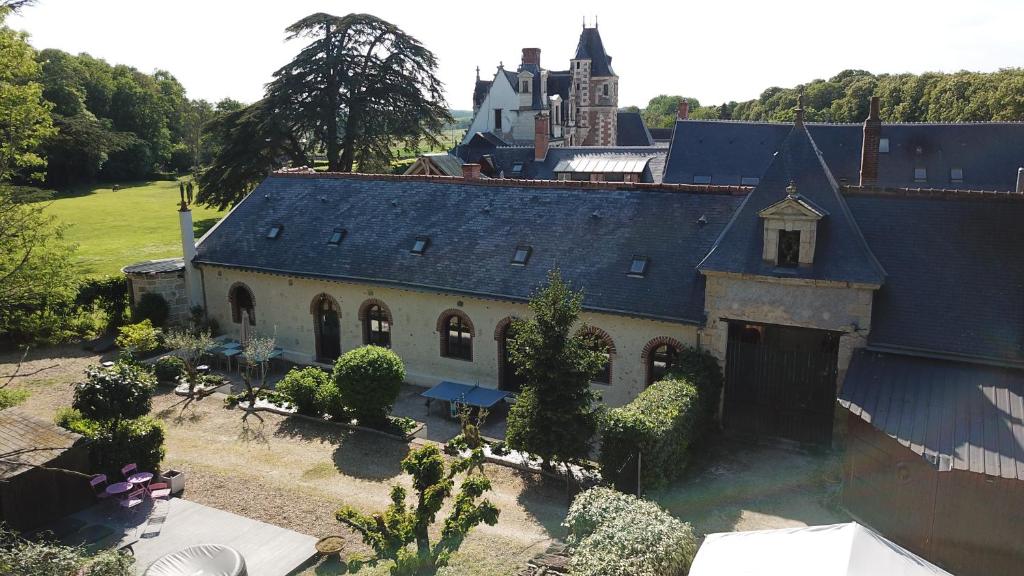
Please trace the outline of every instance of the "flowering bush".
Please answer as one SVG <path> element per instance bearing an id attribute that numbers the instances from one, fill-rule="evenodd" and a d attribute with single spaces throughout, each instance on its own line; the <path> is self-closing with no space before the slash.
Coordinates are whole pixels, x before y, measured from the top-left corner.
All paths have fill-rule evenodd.
<path id="1" fill-rule="evenodd" d="M 571 576 L 682 576 L 686 574 L 698 547 L 691 526 L 673 517 L 654 503 L 607 488 L 598 487 L 579 494 L 574 500 L 563 524 L 569 531 L 567 543 L 573 553 L 569 566 Z"/>

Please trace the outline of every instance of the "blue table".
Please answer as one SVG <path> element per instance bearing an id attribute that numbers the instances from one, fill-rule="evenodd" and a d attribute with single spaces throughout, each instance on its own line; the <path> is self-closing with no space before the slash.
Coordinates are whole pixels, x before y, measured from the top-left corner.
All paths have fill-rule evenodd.
<path id="1" fill-rule="evenodd" d="M 477 385 L 468 385 L 448 381 L 444 381 L 420 394 L 427 399 L 427 407 L 429 412 L 430 403 L 434 400 L 440 400 L 459 405 L 466 405 L 479 408 L 490 409 L 510 395 L 510 392 L 488 388 L 483 388 Z"/>

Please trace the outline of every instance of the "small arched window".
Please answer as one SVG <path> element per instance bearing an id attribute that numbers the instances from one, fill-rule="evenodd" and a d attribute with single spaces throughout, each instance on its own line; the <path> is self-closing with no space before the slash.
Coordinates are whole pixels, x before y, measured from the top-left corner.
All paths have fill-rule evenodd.
<path id="1" fill-rule="evenodd" d="M 473 357 L 473 327 L 468 317 L 460 311 L 448 311 L 442 316 L 439 328 L 441 343 L 441 353 L 443 357 L 472 361 Z"/>
<path id="2" fill-rule="evenodd" d="M 676 364 L 680 350 L 674 345 L 665 343 L 657 346 L 650 353 L 648 359 L 648 371 L 647 386 L 662 379 Z"/>
<path id="3" fill-rule="evenodd" d="M 584 330 L 583 334 L 589 339 L 588 346 L 593 351 L 602 354 L 604 358 L 604 362 L 601 368 L 592 378 L 592 382 L 597 384 L 610 385 L 612 381 L 612 356 L 615 352 L 615 345 L 610 335 L 602 329 L 592 326 L 587 326 Z"/>
<path id="4" fill-rule="evenodd" d="M 233 323 L 242 323 L 243 313 L 246 315 L 248 324 L 255 325 L 255 311 L 253 294 L 245 284 L 237 283 L 229 289 L 229 301 L 231 305 Z"/>
<path id="5" fill-rule="evenodd" d="M 364 344 L 373 345 L 389 348 L 391 347 L 391 321 L 390 316 L 386 310 L 379 304 L 371 304 L 366 310 L 364 317 Z"/>

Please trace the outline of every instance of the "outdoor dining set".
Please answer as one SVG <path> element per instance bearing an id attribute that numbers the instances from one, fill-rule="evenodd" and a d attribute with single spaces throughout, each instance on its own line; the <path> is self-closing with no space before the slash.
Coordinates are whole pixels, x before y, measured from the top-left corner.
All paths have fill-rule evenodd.
<path id="1" fill-rule="evenodd" d="M 134 510 L 148 498 L 152 500 L 161 499 L 169 499 L 171 492 L 170 486 L 163 482 L 152 483 L 155 474 L 151 472 L 139 471 L 135 463 L 122 466 L 121 473 L 123 481 L 109 483 L 106 474 L 96 474 L 91 477 L 90 484 L 98 499 L 110 499 L 117 502 L 121 508 L 130 511 Z"/>
<path id="2" fill-rule="evenodd" d="M 225 339 L 220 341 L 218 346 L 212 350 L 212 354 L 219 358 L 224 360 L 227 369 L 231 371 L 231 365 L 234 360 L 237 369 L 241 370 L 243 362 L 244 345 L 237 340 Z M 280 357 L 283 353 L 283 349 L 279 347 L 275 347 L 269 356 L 268 361 L 272 362 L 276 358 Z"/>

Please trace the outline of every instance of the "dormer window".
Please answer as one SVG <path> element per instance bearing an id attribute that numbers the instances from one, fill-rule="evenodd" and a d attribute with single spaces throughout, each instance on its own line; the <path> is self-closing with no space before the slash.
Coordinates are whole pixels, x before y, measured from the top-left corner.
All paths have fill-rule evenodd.
<path id="1" fill-rule="evenodd" d="M 521 90 L 519 90 L 523 93 L 529 93 L 530 91 L 530 80 L 524 78 L 521 82 Z"/>
<path id="2" fill-rule="evenodd" d="M 950 179 L 951 183 L 963 183 L 963 168 L 950 168 Z"/>
<path id="3" fill-rule="evenodd" d="M 914 182 L 927 182 L 927 169 L 922 167 L 914 168 Z"/>
<path id="4" fill-rule="evenodd" d="M 828 213 L 797 192 L 795 185 L 791 184 L 787 189 L 787 196 L 782 200 L 760 211 L 759 215 L 763 220 L 763 260 L 767 263 L 782 268 L 790 268 L 813 265 L 816 242 L 817 225 Z"/>
<path id="5" fill-rule="evenodd" d="M 283 230 L 283 225 L 273 225 L 267 232 L 266 238 L 274 240 L 278 238 Z"/>

